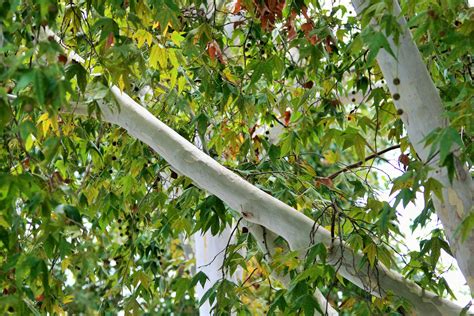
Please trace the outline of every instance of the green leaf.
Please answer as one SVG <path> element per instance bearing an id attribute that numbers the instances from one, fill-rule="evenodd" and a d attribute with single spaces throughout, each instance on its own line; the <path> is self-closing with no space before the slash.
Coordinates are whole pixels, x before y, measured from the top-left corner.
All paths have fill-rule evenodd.
<path id="1" fill-rule="evenodd" d="M 369 52 L 367 56 L 367 63 L 370 64 L 374 61 L 380 49 L 385 49 L 392 57 L 396 59 L 394 52 L 393 52 L 387 39 L 383 32 L 377 31 L 370 27 L 367 27 L 362 33 L 362 38 L 367 46 L 369 47 Z"/>
<path id="2" fill-rule="evenodd" d="M 35 124 L 32 121 L 28 120 L 24 120 L 20 125 L 20 137 L 24 140 L 26 140 L 29 135 L 32 134 L 36 134 L 36 128 Z"/>
<path id="3" fill-rule="evenodd" d="M 441 183 L 437 180 L 431 177 L 424 183 L 424 197 L 426 202 L 430 199 L 432 193 L 433 193 L 437 196 L 436 197 L 442 201 L 443 201 L 442 189 L 443 187 Z"/>
<path id="4" fill-rule="evenodd" d="M 275 145 L 271 144 L 269 150 L 269 156 L 272 162 L 276 163 L 280 157 L 280 147 Z"/>
<path id="5" fill-rule="evenodd" d="M 82 218 L 78 209 L 75 207 L 71 205 L 64 205 L 63 208 L 66 217 L 74 221 L 74 224 L 82 224 Z"/>
<path id="6" fill-rule="evenodd" d="M 456 230 L 456 235 L 460 235 L 462 240 L 460 241 L 465 242 L 468 236 L 472 234 L 474 227 L 474 214 L 472 211 L 467 217 L 463 219 L 463 220 L 459 226 Z"/>
<path id="7" fill-rule="evenodd" d="M 41 70 L 37 69 L 34 73 L 34 79 L 33 84 L 37 99 L 38 99 L 39 104 L 41 104 L 41 105 L 45 104 L 45 97 L 47 90 L 47 88 L 48 84 L 47 79 L 43 72 Z"/>
<path id="8" fill-rule="evenodd" d="M 78 87 L 83 93 L 85 92 L 87 83 L 87 78 L 88 74 L 87 72 L 81 64 L 77 63 L 72 63 L 65 68 L 67 78 L 70 79 L 73 77 L 76 77 Z"/>
<path id="9" fill-rule="evenodd" d="M 443 131 L 440 136 L 439 144 L 440 156 L 440 163 L 443 165 L 447 157 L 451 152 L 451 150 L 455 144 L 459 145 L 459 147 L 463 148 L 464 146 L 461 138 L 459 134 L 455 129 L 451 127 L 446 127 Z"/>
<path id="10" fill-rule="evenodd" d="M 205 273 L 201 271 L 199 271 L 199 272 L 195 274 L 191 281 L 190 286 L 190 287 L 194 287 L 198 282 L 200 283 L 201 287 L 205 287 L 204 286 L 207 280 L 209 280 Z"/>
<path id="11" fill-rule="evenodd" d="M 0 131 L 1 131 L 9 124 L 12 117 L 12 113 L 10 108 L 7 103 L 2 99 L 4 98 L 0 98 Z"/>
<path id="12" fill-rule="evenodd" d="M 373 243 L 369 243 L 363 250 L 363 251 L 366 255 L 369 261 L 371 267 L 373 267 L 374 266 L 377 253 L 377 248 L 375 244 Z"/>

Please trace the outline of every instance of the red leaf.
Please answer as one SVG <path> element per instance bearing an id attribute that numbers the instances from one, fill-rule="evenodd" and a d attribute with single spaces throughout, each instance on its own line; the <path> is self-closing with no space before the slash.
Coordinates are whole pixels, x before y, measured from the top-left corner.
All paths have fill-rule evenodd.
<path id="1" fill-rule="evenodd" d="M 290 40 L 290 41 L 294 39 L 295 37 L 296 39 L 297 34 L 296 30 L 293 24 L 288 24 L 290 25 L 287 25 L 288 34 L 287 37 L 288 35 L 288 40 Z"/>
<path id="2" fill-rule="evenodd" d="M 311 22 L 307 22 L 301 25 L 301 30 L 302 30 L 306 33 L 311 31 L 313 28 L 313 26 Z"/>
<path id="3" fill-rule="evenodd" d="M 326 37 L 325 42 L 325 48 L 326 50 L 330 55 L 333 51 L 333 49 L 331 45 L 331 39 L 328 35 L 328 37 Z"/>
<path id="4" fill-rule="evenodd" d="M 114 41 L 114 35 L 111 31 L 108 36 L 105 44 L 105 48 L 107 49 L 111 47 L 112 45 L 113 47 Z"/>
<path id="5" fill-rule="evenodd" d="M 410 161 L 409 157 L 407 157 L 409 156 L 402 153 L 399 157 L 398 159 L 399 163 L 400 163 L 403 165 L 405 172 Z"/>
<path id="6" fill-rule="evenodd" d="M 337 99 L 333 99 L 329 101 L 331 105 L 331 106 L 336 107 L 337 107 L 341 105 L 342 105 L 340 101 Z"/>
<path id="7" fill-rule="evenodd" d="M 224 58 L 224 56 L 219 46 L 216 41 L 211 41 L 213 42 L 209 42 L 207 46 L 208 53 L 212 61 L 214 61 L 216 56 L 221 64 L 226 64 L 226 62 Z"/>
<path id="8" fill-rule="evenodd" d="M 208 53 L 211 60 L 212 61 L 214 61 L 216 57 L 216 47 L 215 47 L 213 42 L 209 42 L 211 43 L 208 43 L 207 48 Z"/>
<path id="9" fill-rule="evenodd" d="M 312 45 L 316 45 L 319 41 L 319 38 L 315 35 L 312 36 L 308 39 Z"/>
<path id="10" fill-rule="evenodd" d="M 284 112 L 284 122 L 285 126 L 288 126 L 291 118 L 291 111 L 292 110 L 288 109 Z"/>
<path id="11" fill-rule="evenodd" d="M 333 187 L 333 183 L 332 179 L 325 177 L 321 177 L 316 179 L 316 186 L 319 187 L 321 185 L 323 185 L 329 188 L 331 188 Z"/>
<path id="12" fill-rule="evenodd" d="M 64 64 L 66 64 L 67 60 L 67 56 L 63 54 L 62 54 L 58 56 L 58 61 Z"/>
<path id="13" fill-rule="evenodd" d="M 304 87 L 302 88 L 311 89 L 313 87 L 314 83 L 314 82 L 310 80 L 310 81 L 305 82 L 302 86 Z"/>
<path id="14" fill-rule="evenodd" d="M 232 13 L 235 14 L 239 13 L 241 10 L 242 9 L 241 0 L 237 0 L 235 4 L 234 9 Z"/>
<path id="15" fill-rule="evenodd" d="M 43 302 L 45 297 L 44 298 L 44 294 L 41 294 L 39 295 L 34 299 L 38 302 Z"/>
<path id="16" fill-rule="evenodd" d="M 310 20 L 310 19 L 307 13 L 307 8 L 306 6 L 302 6 L 301 8 L 301 12 L 306 19 L 306 20 Z"/>

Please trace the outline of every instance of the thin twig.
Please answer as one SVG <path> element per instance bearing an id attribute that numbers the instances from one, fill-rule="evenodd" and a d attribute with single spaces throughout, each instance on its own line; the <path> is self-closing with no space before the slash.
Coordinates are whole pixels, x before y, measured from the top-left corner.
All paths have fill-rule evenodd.
<path id="1" fill-rule="evenodd" d="M 350 165 L 336 172 L 329 176 L 328 177 L 329 179 L 333 179 L 337 177 L 340 174 L 355 168 L 362 166 L 362 164 L 369 160 L 379 157 L 381 155 L 393 150 L 400 148 L 400 145 L 394 145 L 392 146 L 368 156 L 365 159 Z"/>

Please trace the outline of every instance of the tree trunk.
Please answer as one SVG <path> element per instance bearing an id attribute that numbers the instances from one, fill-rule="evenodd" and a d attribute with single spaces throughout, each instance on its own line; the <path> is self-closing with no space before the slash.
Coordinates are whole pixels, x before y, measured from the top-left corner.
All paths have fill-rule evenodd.
<path id="1" fill-rule="evenodd" d="M 222 276 L 222 269 L 225 251 L 228 241 L 231 236 L 232 228 L 227 226 L 222 233 L 216 236 L 211 235 L 210 230 L 203 234 L 199 232 L 194 235 L 195 245 L 196 270 L 204 272 L 208 278 L 203 288 L 198 282 L 196 293 L 200 301 L 203 296 L 216 282 L 221 280 Z M 212 307 L 207 300 L 199 309 L 200 316 L 206 316 L 211 315 Z M 226 276 L 227 279 L 237 283 L 240 278 L 241 280 L 241 271 L 240 269 L 230 277 Z"/>
<path id="2" fill-rule="evenodd" d="M 424 141 L 425 137 L 437 128 L 445 128 L 448 124 L 441 99 L 423 61 L 420 53 L 413 40 L 397 1 L 393 1 L 393 16 L 399 17 L 399 22 L 404 32 L 400 37 L 398 45 L 394 43 L 393 38 L 388 38 L 391 47 L 397 58 L 397 60 L 381 48 L 377 57 L 377 61 L 385 78 L 392 95 L 398 94 L 399 99 L 393 101 L 402 114 L 401 117 L 404 123 L 410 141 L 420 158 L 426 163 L 429 159 L 430 148 L 425 146 Z M 464 166 L 456 163 L 456 174 L 451 184 L 446 169 L 439 167 L 439 155 L 429 162 L 432 169 L 430 176 L 437 180 L 443 185 L 442 200 L 433 195 L 434 204 L 438 216 L 443 224 L 444 230 L 460 269 L 466 279 L 472 295 L 474 292 L 474 231 L 471 231 L 467 239 L 463 242 L 457 230 L 464 219 L 474 212 L 473 205 L 473 185 L 471 176 Z M 365 0 L 351 0 L 357 13 L 361 14 L 367 3 Z M 397 78 L 399 82 L 393 81 Z"/>

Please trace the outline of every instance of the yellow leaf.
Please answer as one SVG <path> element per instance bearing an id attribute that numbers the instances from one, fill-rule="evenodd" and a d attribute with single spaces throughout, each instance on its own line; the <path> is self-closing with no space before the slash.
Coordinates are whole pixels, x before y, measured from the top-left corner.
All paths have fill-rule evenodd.
<path id="1" fill-rule="evenodd" d="M 47 133 L 51 124 L 48 113 L 44 113 L 38 118 L 37 122 L 39 126 L 41 126 L 42 135 L 45 136 Z"/>
<path id="2" fill-rule="evenodd" d="M 173 26 L 169 23 L 168 23 L 165 28 L 163 32 L 163 35 L 166 36 L 169 28 L 171 26 Z"/>
<path id="3" fill-rule="evenodd" d="M 334 89 L 334 85 L 332 81 L 328 80 L 325 80 L 322 85 L 324 89 L 325 94 L 326 93 L 332 91 Z"/>
<path id="4" fill-rule="evenodd" d="M 328 150 L 323 155 L 325 159 L 328 164 L 333 164 L 337 162 L 338 160 L 338 155 L 334 151 Z"/>
<path id="5" fill-rule="evenodd" d="M 176 85 L 178 73 L 177 68 L 172 68 L 171 72 L 169 73 L 171 73 L 170 84 L 170 88 L 172 89 Z"/>
<path id="6" fill-rule="evenodd" d="M 63 273 L 68 267 L 69 267 L 71 259 L 67 257 L 61 261 L 61 269 Z"/>
<path id="7" fill-rule="evenodd" d="M 25 147 L 26 151 L 30 151 L 34 144 L 35 140 L 34 136 L 31 133 L 27 138 L 25 142 Z"/>
<path id="8" fill-rule="evenodd" d="M 151 46 L 152 42 L 152 34 L 151 34 L 145 30 L 141 29 L 134 34 L 133 39 L 134 37 L 137 41 L 137 46 L 140 48 L 146 41 L 149 46 Z"/>
<path id="9" fill-rule="evenodd" d="M 2 227 L 8 228 L 10 227 L 6 220 L 1 216 L 0 217 L 0 226 L 4 226 Z"/>
<path id="10" fill-rule="evenodd" d="M 62 129 L 64 136 L 70 136 L 71 132 L 73 132 L 74 128 L 75 128 L 74 125 L 69 122 L 66 125 L 65 123 Z"/>
<path id="11" fill-rule="evenodd" d="M 225 68 L 223 71 L 224 77 L 229 81 L 235 84 L 238 84 L 238 79 L 234 76 L 229 68 Z"/>
<path id="12" fill-rule="evenodd" d="M 66 315 L 65 311 L 59 306 L 57 305 L 53 305 L 53 310 L 56 314 L 61 315 Z"/>
<path id="13" fill-rule="evenodd" d="M 120 90 L 122 90 L 123 91 L 125 87 L 125 83 L 123 79 L 123 75 L 120 75 L 118 82 L 118 83 Z"/>
<path id="14" fill-rule="evenodd" d="M 153 45 L 151 49 L 149 62 L 151 67 L 154 68 L 158 68 L 158 64 L 159 64 L 161 68 L 167 68 L 167 58 L 165 49 L 164 49 L 157 45 Z"/>
<path id="15" fill-rule="evenodd" d="M 138 1 L 137 4 L 136 9 L 135 11 L 143 24 L 144 25 L 148 26 L 151 21 L 150 20 L 152 15 L 149 8 L 146 4 L 146 1 Z"/>
<path id="16" fill-rule="evenodd" d="M 312 166 L 307 163 L 308 162 L 303 161 L 301 164 L 302 166 L 308 173 L 309 174 L 314 177 L 316 176 L 316 172 Z"/>
<path id="17" fill-rule="evenodd" d="M 62 302 L 63 300 L 63 304 L 67 304 L 74 301 L 74 295 L 68 295 L 64 297 L 63 296 Z"/>
<path id="18" fill-rule="evenodd" d="M 179 76 L 178 83 L 178 91 L 179 95 L 183 90 L 186 82 L 186 80 L 182 75 L 180 78 Z"/>
<path id="19" fill-rule="evenodd" d="M 179 47 L 180 47 L 181 42 L 186 38 L 180 35 L 185 33 L 181 33 L 174 31 L 173 31 L 173 33 L 171 35 L 171 39 L 176 46 Z"/>
<path id="20" fill-rule="evenodd" d="M 366 254 L 369 261 L 371 267 L 375 266 L 374 265 L 377 249 L 375 244 L 371 243 L 365 248 L 364 248 L 363 252 Z"/>
<path id="21" fill-rule="evenodd" d="M 83 192 L 86 196 L 88 202 L 91 206 L 94 203 L 95 199 L 98 195 L 99 191 L 97 187 L 93 186 L 92 186 Z"/>
<path id="22" fill-rule="evenodd" d="M 171 63 L 174 68 L 178 68 L 180 66 L 175 52 L 175 49 L 170 49 L 169 52 L 169 56 L 168 56 Z"/>
<path id="23" fill-rule="evenodd" d="M 48 113 L 44 113 L 41 115 L 40 116 L 37 121 L 37 123 L 40 123 L 46 120 L 48 120 L 49 116 Z"/>
<path id="24" fill-rule="evenodd" d="M 59 127 L 58 123 L 57 116 L 53 116 L 55 117 L 51 117 L 50 120 L 52 128 L 56 135 L 59 135 Z"/>

